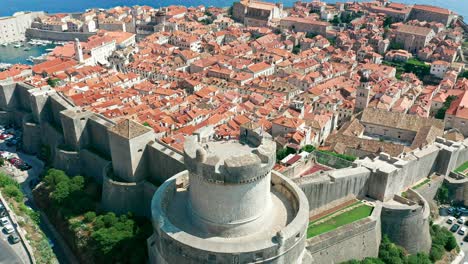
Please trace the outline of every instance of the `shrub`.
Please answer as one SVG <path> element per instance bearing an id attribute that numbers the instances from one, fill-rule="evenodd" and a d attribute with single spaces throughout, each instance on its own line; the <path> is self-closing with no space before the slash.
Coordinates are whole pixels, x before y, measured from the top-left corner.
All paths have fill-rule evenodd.
<path id="1" fill-rule="evenodd" d="M 280 161 L 286 157 L 290 154 L 295 153 L 295 150 L 291 148 L 286 147 L 288 148 L 279 149 L 276 154 L 277 161 Z"/>
<path id="2" fill-rule="evenodd" d="M 444 247 L 440 245 L 436 244 L 434 245 L 433 245 L 430 251 L 430 259 L 434 262 L 435 262 L 441 259 L 445 252 Z"/>
<path id="3" fill-rule="evenodd" d="M 427 254 L 423 253 L 416 253 L 418 254 L 409 256 L 407 260 L 407 264 L 432 264 L 432 263 L 429 256 Z"/>
<path id="4" fill-rule="evenodd" d="M 316 149 L 314 146 L 310 145 L 307 145 L 303 147 L 302 150 L 303 151 L 311 153 L 312 152 Z"/>
<path id="5" fill-rule="evenodd" d="M 6 196 L 10 198 L 14 198 L 17 202 L 21 202 L 23 200 L 24 196 L 20 189 L 15 185 L 8 185 L 4 187 L 3 191 Z"/>
<path id="6" fill-rule="evenodd" d="M 9 185 L 13 185 L 19 187 L 19 184 L 13 179 L 9 176 L 5 174 L 1 173 L 0 174 L 0 187 L 4 187 Z"/>
<path id="7" fill-rule="evenodd" d="M 445 249 L 448 251 L 452 251 L 454 249 L 458 246 L 457 243 L 457 242 L 454 236 L 452 235 L 450 236 L 449 236 L 445 245 Z"/>
<path id="8" fill-rule="evenodd" d="M 90 211 L 86 213 L 85 212 L 84 218 L 85 222 L 89 223 L 94 221 L 96 217 L 96 213 L 91 211 Z"/>

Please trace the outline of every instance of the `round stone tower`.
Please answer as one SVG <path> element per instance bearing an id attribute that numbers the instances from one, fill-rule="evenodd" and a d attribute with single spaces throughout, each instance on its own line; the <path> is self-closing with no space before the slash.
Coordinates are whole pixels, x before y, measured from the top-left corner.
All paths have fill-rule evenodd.
<path id="1" fill-rule="evenodd" d="M 159 187 L 153 198 L 152 211 L 154 234 L 148 241 L 151 263 L 302 263 L 303 259 L 309 257 L 305 252 L 306 229 L 308 222 L 308 205 L 306 197 L 296 185 L 284 176 L 271 170 L 275 163 L 276 145 L 271 139 L 263 139 L 256 146 L 251 143 L 235 141 L 224 141 L 201 143 L 196 141 L 196 137 L 188 137 L 184 147 L 184 160 L 188 170 L 174 176 Z"/>

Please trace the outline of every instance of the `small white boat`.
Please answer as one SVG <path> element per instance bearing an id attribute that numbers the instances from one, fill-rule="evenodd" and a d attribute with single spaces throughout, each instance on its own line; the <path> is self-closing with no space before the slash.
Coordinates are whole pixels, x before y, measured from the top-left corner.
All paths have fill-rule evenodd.
<path id="1" fill-rule="evenodd" d="M 23 45 L 19 44 L 16 44 L 15 43 L 14 48 L 19 48 Z"/>
<path id="2" fill-rule="evenodd" d="M 23 49 L 25 50 L 23 51 L 28 51 L 32 49 L 28 47 L 27 47 Z"/>
<path id="3" fill-rule="evenodd" d="M 2 46 L 7 47 L 9 45 L 7 43 L 3 43 Z"/>

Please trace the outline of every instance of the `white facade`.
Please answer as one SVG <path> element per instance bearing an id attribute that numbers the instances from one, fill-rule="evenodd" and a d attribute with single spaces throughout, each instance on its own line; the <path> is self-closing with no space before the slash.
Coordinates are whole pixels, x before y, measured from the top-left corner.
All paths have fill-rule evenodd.
<path id="1" fill-rule="evenodd" d="M 22 12 L 16 13 L 10 17 L 0 17 L 0 44 L 9 43 L 19 41 L 25 39 L 25 35 L 26 29 L 30 27 L 35 18 L 45 13 L 41 12 L 31 12 L 27 13 Z"/>
<path id="2" fill-rule="evenodd" d="M 107 64 L 109 60 L 107 60 L 116 49 L 116 44 L 115 40 L 107 43 L 104 43 L 100 46 L 91 49 L 91 55 L 92 61 L 94 65 L 101 64 Z"/>
<path id="3" fill-rule="evenodd" d="M 436 61 L 432 63 L 430 71 L 430 74 L 442 79 L 449 68 L 450 67 L 450 63 L 443 61 Z"/>

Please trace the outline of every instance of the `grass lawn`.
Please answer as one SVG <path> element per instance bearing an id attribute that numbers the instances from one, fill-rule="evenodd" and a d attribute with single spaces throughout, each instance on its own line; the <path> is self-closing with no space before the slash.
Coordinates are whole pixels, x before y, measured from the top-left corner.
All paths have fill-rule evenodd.
<path id="1" fill-rule="evenodd" d="M 455 172 L 460 172 L 458 173 L 464 174 L 464 171 L 468 169 L 468 161 L 462 164 L 462 165 L 455 169 Z"/>
<path id="2" fill-rule="evenodd" d="M 369 216 L 372 213 L 373 207 L 364 204 L 351 210 L 338 215 L 322 223 L 316 224 L 310 223 L 307 232 L 307 237 L 309 238 L 331 231 L 337 228 L 342 226 L 359 220 Z"/>
<path id="3" fill-rule="evenodd" d="M 429 182 L 432 180 L 429 179 L 427 179 L 422 182 L 411 188 L 413 189 L 417 189 Z"/>

